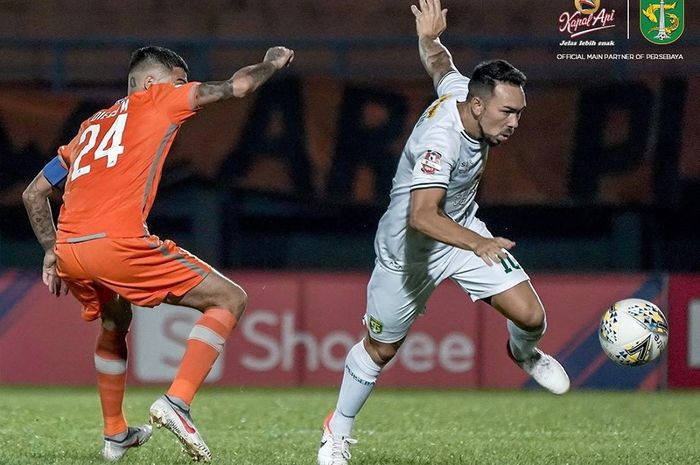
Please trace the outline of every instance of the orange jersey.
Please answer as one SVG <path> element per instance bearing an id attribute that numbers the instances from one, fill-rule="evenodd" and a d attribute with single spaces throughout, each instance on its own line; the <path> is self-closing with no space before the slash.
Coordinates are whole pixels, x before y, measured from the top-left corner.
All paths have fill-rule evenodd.
<path id="1" fill-rule="evenodd" d="M 196 95 L 199 82 L 192 82 L 184 85 L 154 84 L 145 91 L 134 93 L 116 102 L 109 108 L 98 112 L 81 124 L 79 132 L 69 144 L 59 148 L 59 155 L 69 168 L 58 225 L 57 242 L 77 242 L 102 237 L 120 238 L 145 236 L 149 234 L 145 223 L 155 197 L 165 159 L 181 124 L 197 112 Z"/>

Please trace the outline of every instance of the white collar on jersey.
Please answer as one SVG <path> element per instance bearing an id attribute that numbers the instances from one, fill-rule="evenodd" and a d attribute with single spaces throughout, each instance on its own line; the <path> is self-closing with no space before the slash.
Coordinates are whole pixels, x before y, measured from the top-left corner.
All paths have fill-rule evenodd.
<path id="1" fill-rule="evenodd" d="M 476 139 L 475 139 L 468 134 L 464 128 L 462 128 L 461 135 L 471 143 L 481 145 L 481 142 Z"/>

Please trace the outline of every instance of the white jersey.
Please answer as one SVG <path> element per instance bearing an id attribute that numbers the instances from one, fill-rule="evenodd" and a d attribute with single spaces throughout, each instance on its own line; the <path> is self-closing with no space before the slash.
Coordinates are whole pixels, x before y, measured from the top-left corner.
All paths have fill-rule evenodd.
<path id="1" fill-rule="evenodd" d="M 411 190 L 436 187 L 446 189 L 443 211 L 453 220 L 464 227 L 469 227 L 475 216 L 478 206 L 474 200 L 480 179 L 486 163 L 489 146 L 468 136 L 461 121 L 456 104 L 466 99 L 469 79 L 454 70 L 443 77 L 437 87 L 438 98 L 424 112 L 415 126 L 404 148 L 392 185 L 389 207 L 380 220 L 375 240 L 375 250 L 379 263 L 389 270 L 400 272 L 426 266 L 439 260 L 454 247 L 434 240 L 409 227 L 410 202 Z"/>

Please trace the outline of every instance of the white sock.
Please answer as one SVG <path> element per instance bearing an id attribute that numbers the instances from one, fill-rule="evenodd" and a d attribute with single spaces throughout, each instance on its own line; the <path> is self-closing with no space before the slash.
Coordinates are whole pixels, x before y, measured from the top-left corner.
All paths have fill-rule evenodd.
<path id="1" fill-rule="evenodd" d="M 510 335 L 510 348 L 513 355 L 517 360 L 522 361 L 530 357 L 534 354 L 534 350 L 538 343 L 541 339 L 546 329 L 546 317 L 541 327 L 532 331 L 525 330 L 519 327 L 510 320 L 507 320 L 507 328 Z"/>
<path id="2" fill-rule="evenodd" d="M 362 407 L 372 391 L 378 376 L 382 368 L 373 361 L 364 347 L 362 339 L 358 344 L 352 347 L 346 358 L 344 374 L 335 411 L 329 425 L 334 435 L 348 437 L 351 433 L 355 417 Z"/>

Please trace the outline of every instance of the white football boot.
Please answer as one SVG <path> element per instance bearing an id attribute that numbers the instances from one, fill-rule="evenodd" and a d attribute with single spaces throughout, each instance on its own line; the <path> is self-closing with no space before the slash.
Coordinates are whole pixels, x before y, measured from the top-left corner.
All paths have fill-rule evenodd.
<path id="1" fill-rule="evenodd" d="M 351 457 L 350 446 L 357 443 L 357 440 L 350 437 L 335 436 L 330 430 L 329 423 L 333 413 L 331 413 L 324 422 L 323 427 L 323 432 L 317 458 L 317 465 L 347 465 Z"/>
<path id="2" fill-rule="evenodd" d="M 211 462 L 212 456 L 211 452 L 199 434 L 189 413 L 173 403 L 164 394 L 150 406 L 150 421 L 159 428 L 164 427 L 173 432 L 180 442 L 184 451 L 195 461 Z"/>
<path id="3" fill-rule="evenodd" d="M 104 439 L 104 443 L 102 451 L 103 458 L 107 461 L 116 461 L 123 457 L 130 448 L 139 447 L 149 440 L 152 434 L 152 427 L 149 425 L 143 425 L 138 427 L 128 427 L 127 435 L 123 440 L 119 441 L 106 437 Z"/>
<path id="4" fill-rule="evenodd" d="M 559 362 L 551 356 L 536 348 L 534 355 L 523 361 L 517 360 L 513 355 L 510 345 L 510 341 L 507 341 L 507 351 L 510 358 L 527 373 L 539 384 L 546 389 L 555 394 L 560 395 L 566 393 L 570 387 L 570 381 L 566 372 Z"/>

